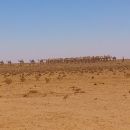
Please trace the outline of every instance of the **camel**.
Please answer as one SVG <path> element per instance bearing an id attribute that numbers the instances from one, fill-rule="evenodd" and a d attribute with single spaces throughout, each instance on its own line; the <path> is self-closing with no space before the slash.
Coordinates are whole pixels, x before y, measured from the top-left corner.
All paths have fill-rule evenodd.
<path id="1" fill-rule="evenodd" d="M 122 59 L 122 62 L 126 61 L 125 60 L 124 56 Z"/>
<path id="2" fill-rule="evenodd" d="M 111 58 L 114 60 L 112 61 L 116 61 L 117 58 L 115 56 Z"/>
<path id="3" fill-rule="evenodd" d="M 12 64 L 11 60 L 6 62 L 9 64 L 7 65 L 11 65 Z"/>
<path id="4" fill-rule="evenodd" d="M 3 65 L 4 63 L 3 59 L 1 62 L 0 60 L 0 65 Z"/>
<path id="5" fill-rule="evenodd" d="M 41 64 L 45 63 L 44 62 L 44 61 L 45 60 L 41 59 L 37 61 Z"/>
<path id="6" fill-rule="evenodd" d="M 19 64 L 24 64 L 24 60 L 18 60 Z"/>
<path id="7" fill-rule="evenodd" d="M 30 60 L 31 65 L 32 64 L 35 64 L 35 60 Z"/>

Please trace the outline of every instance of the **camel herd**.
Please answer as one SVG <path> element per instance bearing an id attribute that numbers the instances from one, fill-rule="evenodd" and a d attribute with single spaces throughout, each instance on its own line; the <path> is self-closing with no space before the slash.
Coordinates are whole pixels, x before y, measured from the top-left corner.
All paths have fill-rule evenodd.
<path id="1" fill-rule="evenodd" d="M 103 61 L 116 61 L 117 58 L 116 57 L 106 56 L 91 56 L 93 57 L 87 56 L 89 57 L 84 57 L 70 58 L 65 58 L 51 59 L 46 60 L 46 63 L 50 64 L 53 63 L 91 63 Z"/>
<path id="2" fill-rule="evenodd" d="M 104 61 L 104 62 L 109 61 L 115 61 L 118 59 L 114 56 L 115 57 L 109 56 L 86 56 L 88 57 L 83 57 L 69 58 L 60 58 L 46 59 L 41 59 L 37 61 L 34 60 L 30 60 L 29 63 L 32 64 L 38 63 L 41 64 L 48 64 L 63 63 L 92 63 Z M 11 65 L 12 63 L 11 59 L 10 61 L 7 61 L 7 63 L 4 63 L 4 61 L 0 61 L 0 65 L 6 64 Z M 25 63 L 24 60 L 18 60 L 18 62 L 20 65 Z"/>

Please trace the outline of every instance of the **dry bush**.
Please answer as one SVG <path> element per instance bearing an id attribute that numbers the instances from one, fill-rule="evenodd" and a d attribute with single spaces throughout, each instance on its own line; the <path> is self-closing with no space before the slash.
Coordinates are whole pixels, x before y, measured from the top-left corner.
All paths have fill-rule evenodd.
<path id="1" fill-rule="evenodd" d="M 64 73 L 62 77 L 66 77 L 66 73 L 65 75 Z"/>
<path id="2" fill-rule="evenodd" d="M 98 70 L 101 74 L 103 70 L 103 68 L 98 68 Z"/>
<path id="3" fill-rule="evenodd" d="M 62 80 L 63 78 L 63 76 L 59 74 L 57 78 L 58 80 Z"/>
<path id="4" fill-rule="evenodd" d="M 63 71 L 58 74 L 62 77 L 66 77 L 66 75 L 64 71 Z"/>
<path id="5" fill-rule="evenodd" d="M 113 75 L 116 75 L 116 72 L 113 72 Z"/>
<path id="6" fill-rule="evenodd" d="M 29 97 L 31 93 L 32 94 L 37 94 L 39 92 L 36 90 L 30 90 L 29 92 L 23 95 L 23 97 Z"/>
<path id="7" fill-rule="evenodd" d="M 84 93 L 86 92 L 80 89 L 81 88 L 78 88 L 74 89 L 74 94 L 83 93 Z"/>
<path id="8" fill-rule="evenodd" d="M 3 81 L 7 84 L 10 85 L 12 83 L 12 79 L 7 78 Z"/>
<path id="9" fill-rule="evenodd" d="M 7 74 L 3 74 L 4 78 L 6 78 L 10 76 L 10 74 L 8 72 Z"/>
<path id="10" fill-rule="evenodd" d="M 89 73 L 94 74 L 94 71 L 92 70 L 90 70 Z"/>
<path id="11" fill-rule="evenodd" d="M 46 76 L 45 81 L 47 83 L 49 83 L 50 82 L 50 78 L 47 78 Z"/>
<path id="12" fill-rule="evenodd" d="M 26 79 L 23 73 L 21 76 L 20 74 L 20 80 L 21 82 L 25 82 Z"/>
<path id="13" fill-rule="evenodd" d="M 28 94 L 23 94 L 23 97 L 28 97 Z"/>
<path id="14" fill-rule="evenodd" d="M 130 73 L 125 73 L 125 77 L 128 78 L 130 78 Z"/>
<path id="15" fill-rule="evenodd" d="M 21 77 L 20 80 L 21 82 L 25 82 L 26 78 L 25 80 L 25 77 Z"/>
<path id="16" fill-rule="evenodd" d="M 78 71 L 82 74 L 85 72 L 82 70 Z"/>
<path id="17" fill-rule="evenodd" d="M 54 75 L 54 72 L 50 72 L 49 75 L 50 76 Z"/>
<path id="18" fill-rule="evenodd" d="M 97 75 L 100 75 L 100 73 L 97 73 Z"/>
<path id="19" fill-rule="evenodd" d="M 62 98 L 65 100 L 70 96 L 67 94 Z"/>
<path id="20" fill-rule="evenodd" d="M 31 73 L 27 73 L 26 76 L 31 76 L 33 74 Z"/>
<path id="21" fill-rule="evenodd" d="M 74 91 L 74 94 L 83 93 L 85 93 L 85 91 L 84 91 L 80 88 L 74 86 L 69 88 L 73 89 L 71 90 Z"/>
<path id="22" fill-rule="evenodd" d="M 91 79 L 94 79 L 94 76 L 92 76 Z"/>
<path id="23" fill-rule="evenodd" d="M 40 72 L 39 74 L 36 74 L 35 77 L 36 81 L 39 81 L 41 76 Z"/>
<path id="24" fill-rule="evenodd" d="M 29 93 L 38 93 L 38 91 L 36 90 L 30 90 Z"/>
<path id="25" fill-rule="evenodd" d="M 114 71 L 113 68 L 109 68 L 109 71 L 113 72 Z"/>
<path id="26" fill-rule="evenodd" d="M 17 74 L 14 72 L 12 72 L 12 76 L 16 76 Z"/>

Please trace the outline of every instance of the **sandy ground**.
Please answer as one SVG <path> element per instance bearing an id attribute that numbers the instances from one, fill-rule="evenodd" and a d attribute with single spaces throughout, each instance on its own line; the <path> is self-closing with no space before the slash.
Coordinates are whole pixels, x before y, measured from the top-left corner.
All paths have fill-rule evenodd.
<path id="1" fill-rule="evenodd" d="M 108 69 L 102 65 L 100 70 L 97 69 L 93 71 L 93 69 L 89 70 L 88 69 L 84 70 L 71 71 L 61 70 L 51 72 L 38 72 L 8 73 L 1 73 L 0 76 L 0 130 L 130 130 L 130 69 L 124 66 L 124 65 L 120 65 L 120 70 L 118 67 L 113 69 L 112 66 Z M 125 64 L 125 65 L 130 66 L 129 62 Z M 79 66 L 82 68 L 82 65 Z"/>

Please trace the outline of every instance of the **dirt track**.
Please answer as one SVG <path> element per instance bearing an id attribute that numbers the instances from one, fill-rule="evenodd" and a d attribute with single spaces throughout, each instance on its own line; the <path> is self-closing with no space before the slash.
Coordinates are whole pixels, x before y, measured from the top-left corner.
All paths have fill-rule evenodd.
<path id="1" fill-rule="evenodd" d="M 28 66 L 30 65 L 22 66 L 15 65 L 9 66 L 5 65 L 0 67 L 0 129 L 3 130 L 130 130 L 130 62 L 128 61 L 123 63 L 119 61 L 114 63 L 100 63 L 71 65 L 73 64 L 65 65 L 42 65 Z"/>

